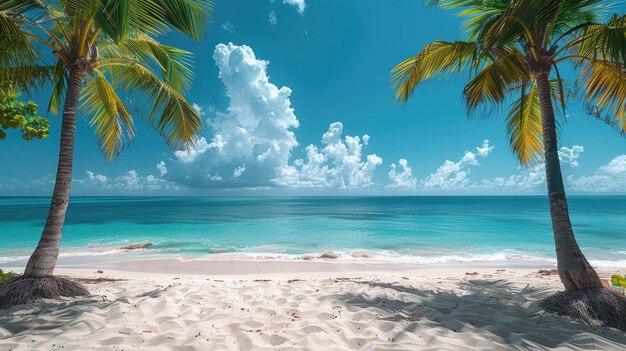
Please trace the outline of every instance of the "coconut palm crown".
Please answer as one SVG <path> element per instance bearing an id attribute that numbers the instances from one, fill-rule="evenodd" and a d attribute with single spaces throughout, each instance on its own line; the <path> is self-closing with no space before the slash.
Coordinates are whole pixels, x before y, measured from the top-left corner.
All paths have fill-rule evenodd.
<path id="1" fill-rule="evenodd" d="M 203 121 L 183 96 L 190 88 L 193 75 L 190 52 L 159 43 L 156 38 L 172 30 L 186 34 L 199 41 L 203 33 L 203 22 L 212 7 L 210 0 L 63 0 L 54 2 L 34 0 L 7 0 L 0 3 L 0 43 L 3 51 L 0 55 L 1 79 L 10 82 L 23 91 L 33 91 L 44 83 L 52 83 L 53 90 L 48 109 L 57 115 L 63 106 L 72 77 L 82 81 L 79 93 L 81 113 L 94 128 L 102 152 L 109 161 L 117 156 L 134 137 L 134 119 L 121 96 L 130 96 L 150 102 L 149 110 L 139 113 L 163 136 L 168 144 L 175 148 L 180 148 L 194 141 Z"/>
<path id="2" fill-rule="evenodd" d="M 573 98 L 581 99 L 589 113 L 626 134 L 626 15 L 610 15 L 610 5 L 607 1 L 586 0 L 429 0 L 429 4 L 456 11 L 464 21 L 464 40 L 450 42 L 438 40 L 426 45 L 416 56 L 408 58 L 393 68 L 391 80 L 396 99 L 403 103 L 409 99 L 418 85 L 436 76 L 443 77 L 462 74 L 469 81 L 463 90 L 462 97 L 469 115 L 487 115 L 504 110 L 511 148 L 523 166 L 545 162 L 547 182 L 560 277 L 567 291 L 601 286 L 597 275 L 578 247 L 571 226 L 558 156 L 556 112 L 563 120 L 567 103 Z M 568 83 L 560 73 L 577 72 L 574 83 Z"/>
<path id="3" fill-rule="evenodd" d="M 48 109 L 54 114 L 62 113 L 60 152 L 55 186 L 48 216 L 40 241 L 25 269 L 23 276 L 4 282 L 0 287 L 0 308 L 41 298 L 83 294 L 87 292 L 75 284 L 52 276 L 57 260 L 64 221 L 69 199 L 77 114 L 87 119 L 96 134 L 99 146 L 108 161 L 114 158 L 134 139 L 134 120 L 130 110 L 135 111 L 163 136 L 167 144 L 176 149 L 184 148 L 193 143 L 202 127 L 202 120 L 197 111 L 183 98 L 190 88 L 193 75 L 190 52 L 160 43 L 157 38 L 169 32 L 179 32 L 198 41 L 202 37 L 204 25 L 212 8 L 212 0 L 3 0 L 0 4 L 0 86 L 10 85 L 22 91 L 32 92 L 45 85 L 53 88 Z M 139 107 L 131 109 L 125 101 L 140 101 Z"/>

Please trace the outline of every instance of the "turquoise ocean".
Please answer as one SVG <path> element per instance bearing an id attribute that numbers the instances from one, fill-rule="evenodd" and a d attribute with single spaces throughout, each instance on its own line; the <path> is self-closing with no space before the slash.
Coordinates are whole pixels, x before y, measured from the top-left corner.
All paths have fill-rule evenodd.
<path id="1" fill-rule="evenodd" d="M 554 247 L 547 199 L 541 196 L 495 197 L 422 197 L 309 197 L 263 198 L 155 197 L 75 197 L 71 199 L 63 235 L 60 264 L 75 264 L 89 260 L 114 261 L 142 258 L 179 257 L 188 259 L 217 257 L 227 254 L 248 255 L 252 257 L 291 259 L 318 257 L 322 252 L 333 251 L 345 260 L 381 260 L 420 264 L 455 264 L 467 262 L 554 265 Z M 579 244 L 594 265 L 626 267 L 626 196 L 569 196 L 572 222 Z M 0 267 L 23 265 L 36 244 L 47 215 L 49 197 L 0 197 Z M 153 242 L 150 248 L 131 252 L 121 249 L 125 244 Z"/>

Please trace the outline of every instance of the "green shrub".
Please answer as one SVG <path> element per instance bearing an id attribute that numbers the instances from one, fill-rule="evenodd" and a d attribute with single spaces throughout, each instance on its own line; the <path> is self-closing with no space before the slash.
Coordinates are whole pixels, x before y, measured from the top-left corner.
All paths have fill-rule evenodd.
<path id="1" fill-rule="evenodd" d="M 626 277 L 625 277 L 618 275 L 612 275 L 611 278 L 611 285 L 614 286 L 620 286 L 626 288 Z"/>
<path id="2" fill-rule="evenodd" d="M 0 270 L 0 281 L 3 280 L 11 278 L 17 275 L 13 272 L 4 272 L 1 268 Z"/>
<path id="3" fill-rule="evenodd" d="M 4 139 L 8 134 L 4 130 L 13 129 L 18 129 L 22 135 L 23 139 L 28 140 L 47 138 L 49 134 L 49 121 L 37 115 L 38 105 L 31 101 L 25 103 L 18 101 L 20 93 L 14 90 L 12 86 L 6 87 L 0 86 L 0 140 Z"/>

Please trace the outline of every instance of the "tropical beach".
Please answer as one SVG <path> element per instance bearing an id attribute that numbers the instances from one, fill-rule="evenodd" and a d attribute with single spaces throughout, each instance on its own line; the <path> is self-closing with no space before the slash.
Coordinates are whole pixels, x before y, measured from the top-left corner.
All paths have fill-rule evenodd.
<path id="1" fill-rule="evenodd" d="M 433 0 L 363 1 L 263 0 L 7 0 L 0 3 L 0 151 L 0 262 L 0 350 L 620 350 L 626 348 L 626 143 L 626 6 L 603 0 Z"/>
<path id="2" fill-rule="evenodd" d="M 443 349 L 620 349 L 626 341 L 623 331 L 598 325 L 583 325 L 546 312 L 538 305 L 542 299 L 562 289 L 549 239 L 550 222 L 543 205 L 545 198 L 478 198 L 470 197 L 362 198 L 154 198 L 78 198 L 65 226 L 65 247 L 55 272 L 84 284 L 91 297 L 17 306 L 0 312 L 0 345 L 7 349 L 82 349 L 86 336 L 92 349 L 236 350 L 243 349 L 353 349 L 360 350 Z M 625 273 L 619 233 L 624 224 L 625 197 L 571 197 L 572 210 L 585 209 L 579 218 L 581 244 L 602 278 Z M 3 199 L 0 203 L 2 228 L 25 234 L 0 250 L 3 270 L 23 271 L 37 224 L 30 222 L 37 212 L 45 212 L 47 198 Z M 107 209 L 120 215 L 106 216 Z M 399 208 L 414 209 L 402 214 Z"/>

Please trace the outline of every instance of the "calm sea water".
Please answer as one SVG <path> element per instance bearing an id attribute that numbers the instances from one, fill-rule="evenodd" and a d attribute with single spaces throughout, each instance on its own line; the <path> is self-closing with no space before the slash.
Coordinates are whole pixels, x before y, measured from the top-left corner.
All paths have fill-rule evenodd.
<path id="1" fill-rule="evenodd" d="M 314 197 L 280 198 L 105 197 L 86 198 L 72 198 L 68 212 L 62 243 L 62 263 L 99 256 L 110 259 L 170 255 L 187 257 L 233 253 L 296 259 L 330 250 L 339 253 L 342 259 L 362 259 L 364 255 L 371 258 L 417 263 L 489 262 L 494 261 L 554 262 L 554 250 L 547 199 L 543 197 Z M 581 247 L 594 264 L 626 267 L 626 196 L 570 196 L 570 209 L 575 232 Z M 0 265 L 21 265 L 35 246 L 45 221 L 49 202 L 48 198 L 0 197 Z M 155 243 L 150 249 L 128 254 L 119 248 L 124 245 L 142 242 Z"/>

